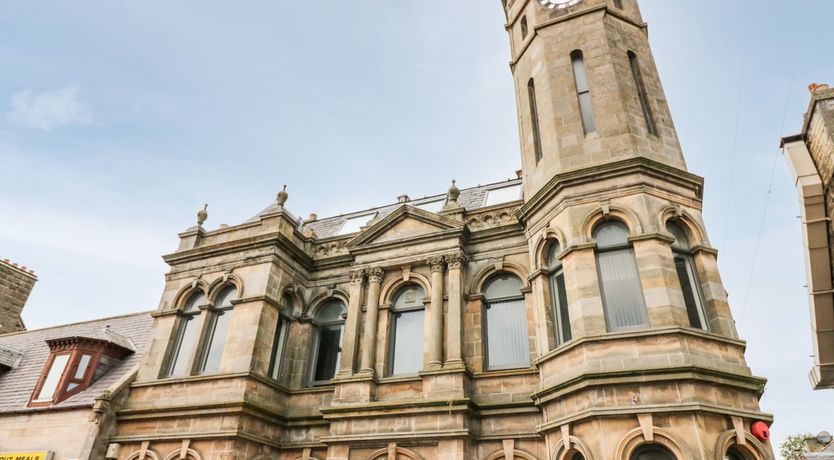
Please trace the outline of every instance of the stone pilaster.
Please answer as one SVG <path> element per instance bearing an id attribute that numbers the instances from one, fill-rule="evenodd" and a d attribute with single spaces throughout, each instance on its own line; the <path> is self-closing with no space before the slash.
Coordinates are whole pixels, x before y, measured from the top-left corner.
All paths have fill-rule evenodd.
<path id="1" fill-rule="evenodd" d="M 374 374 L 374 360 L 376 352 L 377 331 L 379 308 L 379 296 L 384 273 L 382 268 L 373 268 L 368 271 L 368 293 L 366 301 L 366 318 L 362 348 L 361 369 L 362 373 Z"/>
<path id="2" fill-rule="evenodd" d="M 351 273 L 351 278 L 349 292 L 349 302 L 347 316 L 345 323 L 345 330 L 342 347 L 342 356 L 338 372 L 336 377 L 343 377 L 352 375 L 356 366 L 356 362 L 358 345 L 359 319 L 361 315 L 362 290 L 366 273 L 363 269 Z"/>
<path id="3" fill-rule="evenodd" d="M 429 264 L 431 269 L 431 299 L 426 336 L 429 349 L 429 357 L 428 368 L 435 369 L 442 366 L 443 352 L 443 281 L 444 259 L 441 257 L 436 257 L 429 260 Z"/>
<path id="4" fill-rule="evenodd" d="M 463 328 L 462 322 L 463 306 L 463 268 L 466 261 L 466 256 L 462 253 L 456 253 L 444 257 L 447 264 L 448 294 L 448 309 L 446 335 L 446 360 L 445 365 L 448 367 L 464 367 L 462 348 L 463 338 L 462 340 Z"/>
<path id="5" fill-rule="evenodd" d="M 594 248 L 595 244 L 584 244 L 571 249 L 562 259 L 564 271 L 573 339 L 589 336 L 606 334 L 606 328 L 604 312 L 599 284 Z"/>

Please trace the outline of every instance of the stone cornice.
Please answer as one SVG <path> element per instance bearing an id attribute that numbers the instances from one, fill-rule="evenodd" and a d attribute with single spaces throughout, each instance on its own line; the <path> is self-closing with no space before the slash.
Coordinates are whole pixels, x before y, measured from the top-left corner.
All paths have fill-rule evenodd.
<path id="1" fill-rule="evenodd" d="M 311 271 L 315 268 L 312 258 L 302 249 L 293 244 L 290 239 L 278 231 L 234 240 L 207 246 L 181 251 L 163 256 L 163 260 L 170 266 L 182 264 L 212 257 L 248 251 L 253 249 L 268 248 L 275 246 L 283 250 L 306 269 Z"/>
<path id="2" fill-rule="evenodd" d="M 559 194 L 571 187 L 591 182 L 597 182 L 611 178 L 635 174 L 642 174 L 649 175 L 667 182 L 675 182 L 679 185 L 693 190 L 698 198 L 702 199 L 703 187 L 703 179 L 697 175 L 642 157 L 635 157 L 611 163 L 564 172 L 556 175 L 522 206 L 517 215 L 522 222 L 526 221 L 532 215 L 548 204 Z"/>

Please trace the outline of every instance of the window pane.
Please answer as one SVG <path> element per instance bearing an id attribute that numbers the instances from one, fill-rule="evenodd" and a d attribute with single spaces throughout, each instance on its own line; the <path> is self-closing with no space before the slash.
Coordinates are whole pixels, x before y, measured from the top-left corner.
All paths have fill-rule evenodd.
<path id="1" fill-rule="evenodd" d="M 315 366 L 314 380 L 318 382 L 329 381 L 335 376 L 339 361 L 341 352 L 341 342 L 342 324 L 318 326 L 318 347 L 317 360 Z"/>
<path id="2" fill-rule="evenodd" d="M 410 285 L 401 289 L 398 293 L 396 297 L 392 308 L 396 311 L 401 311 L 409 309 L 420 308 L 424 308 L 423 300 L 425 295 L 422 287 L 415 285 Z"/>
<path id="3" fill-rule="evenodd" d="M 633 253 L 631 249 L 623 249 L 614 251 L 597 253 L 597 257 L 608 325 L 610 330 L 615 330 L 637 326 L 644 326 L 647 322 L 644 305 L 643 294 Z"/>
<path id="4" fill-rule="evenodd" d="M 181 322 L 179 338 L 176 351 L 174 356 L 170 374 L 172 376 L 182 376 L 190 374 L 190 370 L 187 368 L 189 360 L 194 354 L 198 331 L 196 325 L 195 316 L 185 316 L 180 318 Z"/>
<path id="5" fill-rule="evenodd" d="M 204 364 L 202 372 L 218 372 L 229 327 L 231 315 L 231 310 L 219 311 L 213 314 L 214 322 L 207 348 Z"/>
<path id="6" fill-rule="evenodd" d="M 491 278 L 484 289 L 484 294 L 487 300 L 522 296 L 521 290 L 523 286 L 521 281 L 515 276 L 507 274 L 501 274 Z"/>
<path id="7" fill-rule="evenodd" d="M 598 248 L 604 248 L 624 245 L 628 244 L 628 229 L 623 225 L 617 222 L 608 222 L 595 229 L 594 236 Z"/>
<path id="8" fill-rule="evenodd" d="M 231 302 L 237 298 L 237 291 L 235 287 L 228 287 L 223 290 L 218 296 L 214 304 L 218 308 L 223 308 L 233 306 Z"/>
<path id="9" fill-rule="evenodd" d="M 702 316 L 702 306 L 700 301 L 700 297 L 696 291 L 697 286 L 689 259 L 683 256 L 676 256 L 674 260 L 688 316 L 690 325 L 695 328 L 704 329 L 704 322 Z"/>
<path id="10" fill-rule="evenodd" d="M 200 306 L 208 304 L 208 302 L 205 296 L 201 291 L 192 295 L 187 302 L 184 308 L 184 311 L 188 312 L 192 311 L 196 311 Z"/>
<path id="11" fill-rule="evenodd" d="M 487 305 L 486 311 L 487 331 L 487 360 L 489 368 L 523 367 L 529 365 L 528 336 L 524 303 L 523 299 L 491 302 Z"/>
<path id="12" fill-rule="evenodd" d="M 281 318 L 279 318 L 274 339 L 273 350 L 270 367 L 270 376 L 274 379 L 278 379 L 280 375 L 287 333 L 288 325 L 287 321 Z"/>
<path id="13" fill-rule="evenodd" d="M 39 394 L 36 400 L 39 401 L 50 401 L 54 395 L 58 384 L 68 362 L 70 355 L 64 354 L 55 357 Z"/>
<path id="14" fill-rule="evenodd" d="M 657 135 L 657 131 L 654 118 L 649 103 L 642 75 L 637 57 L 634 53 L 629 51 L 628 56 L 639 99 L 646 123 L 648 132 L 653 135 Z"/>
<path id="15" fill-rule="evenodd" d="M 535 88 L 533 79 L 530 79 L 528 83 L 528 102 L 530 110 L 532 135 L 533 135 L 535 159 L 537 163 L 543 157 L 542 150 L 537 103 Z"/>
<path id="16" fill-rule="evenodd" d="M 521 192 L 521 184 L 517 185 L 489 190 L 487 193 L 486 201 L 484 206 L 490 206 L 518 200 L 522 199 Z"/>
<path id="17" fill-rule="evenodd" d="M 597 131 L 592 103 L 591 94 L 587 92 L 579 94 L 579 105 L 583 126 L 586 133 L 591 133 Z"/>
<path id="18" fill-rule="evenodd" d="M 342 319 L 342 315 L 345 311 L 344 304 L 339 300 L 332 300 L 321 306 L 316 316 L 317 322 L 321 323 L 341 321 Z"/>
<path id="19" fill-rule="evenodd" d="M 415 310 L 407 312 L 394 314 L 394 328 L 393 338 L 394 344 L 392 364 L 392 374 L 396 375 L 409 374 L 415 374 L 423 368 L 424 319 L 424 310 Z"/>
<path id="20" fill-rule="evenodd" d="M 690 243 L 687 235 L 685 231 L 678 225 L 672 222 L 667 222 L 666 227 L 667 231 L 676 239 L 672 244 L 672 246 L 679 249 L 686 250 L 690 248 Z"/>
<path id="21" fill-rule="evenodd" d="M 557 334 L 559 335 L 559 343 L 562 344 L 570 341 L 572 337 L 570 319 L 565 284 L 564 275 L 561 271 L 553 275 L 552 280 L 552 290 L 554 297 L 554 302 L 555 306 Z"/>
<path id="22" fill-rule="evenodd" d="M 82 380 L 85 375 L 91 360 L 91 355 L 87 354 L 83 354 L 80 358 L 74 377 L 75 380 Z"/>
<path id="23" fill-rule="evenodd" d="M 577 93 L 585 93 L 590 91 L 583 56 L 581 52 L 575 52 L 571 54 L 575 80 Z"/>
<path id="24" fill-rule="evenodd" d="M 561 260 L 557 257 L 561 252 L 561 247 L 558 242 L 554 242 L 551 246 L 548 255 L 548 259 L 547 263 L 548 267 L 552 269 L 561 266 Z"/>

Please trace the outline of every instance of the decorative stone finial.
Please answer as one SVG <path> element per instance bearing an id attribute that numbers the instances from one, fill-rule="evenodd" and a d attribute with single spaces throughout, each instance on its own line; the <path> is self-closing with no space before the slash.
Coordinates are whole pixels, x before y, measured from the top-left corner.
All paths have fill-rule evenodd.
<path id="1" fill-rule="evenodd" d="M 452 183 L 450 187 L 447 192 L 447 202 L 443 209 L 451 209 L 459 207 L 458 201 L 457 201 L 460 195 L 460 191 L 456 184 L 456 180 L 452 178 Z"/>
<path id="2" fill-rule="evenodd" d="M 287 187 L 287 185 L 284 185 L 282 191 L 278 193 L 276 198 L 278 207 L 282 207 L 285 204 L 288 198 Z"/>
<path id="3" fill-rule="evenodd" d="M 208 216 L 207 209 L 207 204 L 204 204 L 204 208 L 197 212 L 197 222 L 198 226 L 202 226 L 202 224 L 206 221 Z"/>

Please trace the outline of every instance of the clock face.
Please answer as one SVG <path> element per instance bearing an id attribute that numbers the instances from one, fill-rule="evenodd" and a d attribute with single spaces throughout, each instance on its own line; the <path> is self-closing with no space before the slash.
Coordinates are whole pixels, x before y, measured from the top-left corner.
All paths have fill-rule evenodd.
<path id="1" fill-rule="evenodd" d="M 541 5 L 549 9 L 562 9 L 576 4 L 581 0 L 537 0 Z"/>

